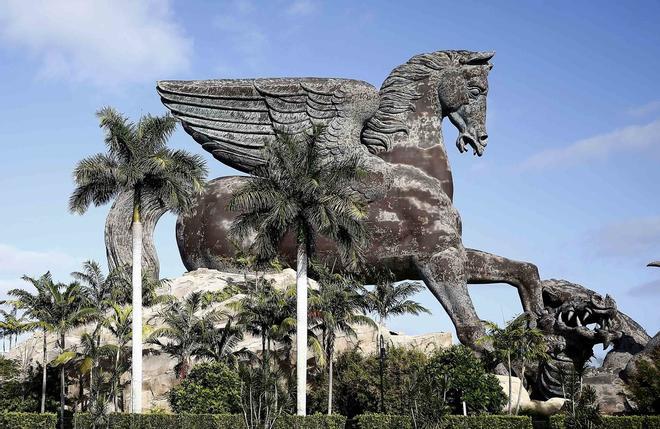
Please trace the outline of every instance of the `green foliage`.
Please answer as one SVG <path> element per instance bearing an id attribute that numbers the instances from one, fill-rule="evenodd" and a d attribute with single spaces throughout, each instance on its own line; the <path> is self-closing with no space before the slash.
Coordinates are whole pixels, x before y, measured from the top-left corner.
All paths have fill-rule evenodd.
<path id="1" fill-rule="evenodd" d="M 140 414 L 111 413 L 108 417 L 108 421 L 106 426 L 101 426 L 101 428 L 107 427 L 114 429 L 239 429 L 245 427 L 242 415 L 232 414 Z M 74 418 L 74 429 L 93 429 L 93 420 L 91 415 L 83 413 L 81 414 L 76 414 Z"/>
<path id="2" fill-rule="evenodd" d="M 317 234 L 325 236 L 337 244 L 342 260 L 349 265 L 355 265 L 361 258 L 361 247 L 366 237 L 366 228 L 363 222 L 367 215 L 367 203 L 363 196 L 353 188 L 354 181 L 359 179 L 363 172 L 363 155 L 357 153 L 344 157 L 333 157 L 331 167 L 323 156 L 320 139 L 323 129 L 315 126 L 312 132 L 299 138 L 284 134 L 278 135 L 274 142 L 264 148 L 266 163 L 253 171 L 254 177 L 234 193 L 228 205 L 229 209 L 240 213 L 231 227 L 231 234 L 239 243 L 256 233 L 249 252 L 265 263 L 276 257 L 278 245 L 287 232 L 293 232 L 299 244 L 304 245 L 309 257 L 313 255 L 314 239 Z"/>
<path id="3" fill-rule="evenodd" d="M 441 421 L 432 426 L 436 429 L 481 429 L 485 428 L 490 429 L 532 429 L 532 423 L 531 418 L 522 416 L 486 415 L 480 416 L 444 416 Z M 413 429 L 416 427 L 412 418 L 408 416 L 389 415 L 377 414 L 365 414 L 356 417 L 358 425 L 358 429 Z"/>
<path id="4" fill-rule="evenodd" d="M 237 413 L 241 411 L 240 400 L 240 391 L 241 381 L 236 371 L 231 369 L 225 364 L 220 362 L 198 364 L 194 366 L 188 377 L 180 384 L 172 388 L 169 393 L 169 402 L 173 410 L 178 413 L 210 413 L 214 414 Z"/>
<path id="5" fill-rule="evenodd" d="M 560 373 L 560 380 L 563 390 L 566 394 L 567 401 L 564 405 L 564 411 L 566 415 L 565 422 L 565 426 L 570 429 L 589 429 L 600 426 L 601 421 L 601 417 L 597 401 L 596 391 L 592 386 L 583 384 L 583 375 L 586 368 L 586 363 L 580 367 L 573 367 L 567 372 L 565 367 L 559 365 Z"/>
<path id="6" fill-rule="evenodd" d="M 638 412 L 648 414 L 660 414 L 660 346 L 653 349 L 647 358 L 642 358 L 637 361 L 636 368 L 630 379 L 628 386 L 631 396 L 635 403 Z"/>
<path id="7" fill-rule="evenodd" d="M 365 355 L 356 350 L 340 353 L 336 358 L 334 369 L 335 374 L 334 385 L 334 411 L 351 418 L 359 414 L 379 411 L 379 357 L 375 355 Z M 388 356 L 384 379 L 386 411 L 393 413 L 408 414 L 412 403 L 411 389 L 414 385 L 417 374 L 421 373 L 427 361 L 426 355 L 418 350 L 400 347 L 392 347 L 387 351 Z M 312 412 L 327 412 L 327 372 L 320 372 L 313 375 L 310 380 L 314 387 L 310 391 L 308 397 L 308 409 Z"/>
<path id="8" fill-rule="evenodd" d="M 274 429 L 344 429 L 346 422 L 346 417 L 339 415 L 330 415 L 314 414 L 306 416 L 288 415 L 281 415 L 275 422 Z"/>
<path id="9" fill-rule="evenodd" d="M 7 413 L 0 413 L 0 426 L 4 429 L 55 429 L 57 421 L 57 418 L 55 414 L 45 413 L 32 413 L 11 412 Z"/>
<path id="10" fill-rule="evenodd" d="M 498 413 L 506 401 L 506 397 L 503 392 L 496 377 L 486 372 L 482 363 L 471 350 L 464 346 L 459 345 L 438 351 L 430 359 L 419 380 L 419 387 L 415 390 L 418 395 L 418 410 L 431 410 L 438 414 L 445 406 L 451 414 L 462 414 L 462 401 L 466 402 L 467 410 L 469 414 Z"/>
<path id="11" fill-rule="evenodd" d="M 599 424 L 591 426 L 596 429 L 655 429 L 660 428 L 660 416 L 602 416 Z M 566 415 L 560 414 L 550 417 L 550 429 L 562 429 L 566 428 Z"/>

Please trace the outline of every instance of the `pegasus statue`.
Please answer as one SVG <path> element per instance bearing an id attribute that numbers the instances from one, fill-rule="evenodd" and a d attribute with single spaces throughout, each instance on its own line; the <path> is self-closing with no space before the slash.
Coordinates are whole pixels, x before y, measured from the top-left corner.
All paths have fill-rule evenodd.
<path id="1" fill-rule="evenodd" d="M 157 89 L 163 103 L 181 122 L 185 131 L 217 160 L 244 173 L 254 174 L 256 167 L 265 165 L 264 148 L 280 134 L 300 135 L 319 125 L 324 130 L 318 142 L 328 166 L 346 156 L 361 155 L 370 172 L 366 181 L 355 186 L 370 202 L 367 222 L 371 236 L 364 253 L 368 267 L 391 270 L 397 280 L 422 280 L 447 312 L 462 343 L 482 352 L 483 342 L 477 341 L 485 332 L 468 293 L 468 284 L 505 283 L 517 288 L 523 309 L 544 333 L 551 347 L 551 359 L 534 367 L 527 375 L 534 396 L 542 399 L 558 395 L 557 366 L 568 361 L 579 364 L 590 358 L 595 344 L 614 345 L 594 379 L 608 381 L 603 386 L 619 383 L 626 367 L 652 343 L 643 328 L 617 309 L 613 299 L 564 280 L 541 280 L 535 265 L 463 247 L 461 218 L 453 203 L 453 180 L 442 132 L 442 121 L 447 117 L 459 132 L 455 144 L 461 154 L 471 149 L 476 156 L 482 156 L 487 146 L 486 105 L 493 52 L 441 51 L 416 55 L 391 71 L 379 90 L 364 81 L 332 78 L 285 78 L 184 81 L 158 81 Z M 250 178 L 242 175 L 210 180 L 190 211 L 177 219 L 176 238 L 182 260 L 188 270 L 203 268 L 230 270 L 239 249 L 229 237 L 229 229 L 237 214 L 226 209 L 233 192 Z M 106 246 L 110 268 L 131 262 L 130 222 L 131 201 L 128 195 L 118 197 L 106 221 Z M 158 261 L 153 243 L 153 230 L 165 209 L 153 200 L 144 208 L 143 265 L 154 274 L 158 274 Z M 279 250 L 281 258 L 295 267 L 296 244 L 292 237 L 283 241 Z M 317 243 L 317 256 L 335 258 L 336 247 L 321 238 Z M 611 396 L 617 407 L 621 406 L 618 392 Z"/>
<path id="2" fill-rule="evenodd" d="M 371 236 L 364 253 L 368 267 L 391 270 L 397 280 L 422 280 L 449 314 L 461 342 L 478 348 L 476 339 L 483 335 L 483 327 L 468 293 L 468 283 L 508 283 L 518 288 L 526 312 L 538 313 L 542 307 L 540 280 L 535 266 L 463 247 L 460 216 L 453 204 L 452 175 L 442 133 L 442 122 L 445 117 L 458 129 L 457 148 L 462 153 L 471 149 L 476 156 L 483 156 L 488 140 L 486 129 L 486 104 L 492 52 L 439 51 L 415 56 L 392 71 L 379 90 L 364 81 L 330 78 L 285 78 L 185 81 L 159 81 L 157 90 L 164 104 L 182 124 L 185 131 L 222 163 L 249 174 L 266 162 L 263 149 L 280 134 L 299 135 L 318 125 L 324 130 L 319 140 L 323 155 L 332 169 L 332 162 L 357 153 L 364 157 L 370 177 L 358 188 L 370 202 L 367 224 Z M 190 212 L 178 218 L 176 235 L 181 256 L 187 269 L 207 268 L 224 269 L 237 250 L 227 233 L 236 215 L 225 208 L 233 192 L 250 178 L 243 176 L 217 178 L 210 181 Z M 294 242 L 285 240 L 280 249 L 281 258 L 293 265 L 296 257 Z M 336 250 L 330 243 L 321 239 L 317 245 L 317 255 L 332 255 Z"/>

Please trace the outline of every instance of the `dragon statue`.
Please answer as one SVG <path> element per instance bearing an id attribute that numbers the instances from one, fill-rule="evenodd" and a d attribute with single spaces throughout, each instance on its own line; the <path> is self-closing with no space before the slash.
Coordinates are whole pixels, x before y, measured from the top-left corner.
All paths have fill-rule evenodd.
<path id="1" fill-rule="evenodd" d="M 541 282 L 535 265 L 463 247 L 461 218 L 453 203 L 453 180 L 441 126 L 445 117 L 459 130 L 455 144 L 461 154 L 471 148 L 475 156 L 483 156 L 489 139 L 486 130 L 486 103 L 493 52 L 438 51 L 416 55 L 392 70 L 379 90 L 364 81 L 332 78 L 281 78 L 179 81 L 159 81 L 156 87 L 163 103 L 181 123 L 185 131 L 219 161 L 249 175 L 266 162 L 263 149 L 280 134 L 299 136 L 316 126 L 324 128 L 318 143 L 329 168 L 344 157 L 362 155 L 370 175 L 354 187 L 369 200 L 368 226 L 371 237 L 364 252 L 367 264 L 377 272 L 381 269 L 390 270 L 397 280 L 422 280 L 450 316 L 460 342 L 479 350 L 484 330 L 468 292 L 468 283 L 507 283 L 517 288 L 523 308 L 548 334 L 557 338 L 557 359 L 583 359 L 587 351 L 580 344 L 623 341 L 613 332 L 616 309 L 609 298 L 597 298 L 595 293 L 567 294 L 568 283 Z M 175 237 L 186 269 L 208 268 L 224 270 L 238 251 L 227 231 L 237 215 L 225 207 L 234 190 L 250 179 L 244 175 L 212 179 L 189 212 L 178 218 Z M 128 199 L 118 198 L 106 221 L 106 244 L 110 267 L 130 262 L 130 239 L 125 237 L 129 221 Z M 165 209 L 155 201 L 147 215 L 149 225 L 144 224 L 144 265 L 157 276 L 158 264 L 153 243 L 153 228 Z M 556 392 L 550 364 L 536 372 L 543 388 L 537 389 L 540 396 L 552 396 Z M 281 258 L 295 267 L 295 241 L 290 237 L 279 248 Z M 335 245 L 321 238 L 316 247 L 317 257 L 335 258 Z M 591 332 L 576 323 L 591 325 L 592 320 L 602 326 Z"/>

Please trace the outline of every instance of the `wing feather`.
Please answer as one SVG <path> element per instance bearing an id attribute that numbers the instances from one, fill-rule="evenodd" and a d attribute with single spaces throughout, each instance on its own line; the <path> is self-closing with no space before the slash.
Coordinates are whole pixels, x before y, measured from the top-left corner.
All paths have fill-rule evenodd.
<path id="1" fill-rule="evenodd" d="M 277 133 L 298 134 L 306 132 L 314 125 L 326 126 L 325 140 L 331 153 L 338 153 L 340 148 L 333 149 L 332 145 L 349 144 L 359 144 L 359 138 L 347 138 L 346 132 L 355 128 L 354 124 L 347 125 L 347 121 L 357 121 L 360 129 L 366 118 L 360 117 L 353 105 L 371 99 L 377 106 L 378 92 L 373 86 L 359 81 L 343 79 L 295 78 L 275 79 L 214 80 L 200 81 L 158 81 L 157 89 L 163 103 L 182 123 L 185 131 L 221 162 L 248 173 L 265 162 L 263 148 L 275 140 Z"/>

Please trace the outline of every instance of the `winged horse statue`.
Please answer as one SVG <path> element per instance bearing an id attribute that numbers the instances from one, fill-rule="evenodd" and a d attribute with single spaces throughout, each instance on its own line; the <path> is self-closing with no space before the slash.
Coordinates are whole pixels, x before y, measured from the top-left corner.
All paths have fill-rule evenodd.
<path id="1" fill-rule="evenodd" d="M 543 305 L 538 270 L 534 265 L 463 247 L 460 215 L 453 204 L 453 181 L 442 133 L 442 120 L 447 117 L 458 130 L 457 147 L 462 154 L 470 149 L 478 156 L 483 155 L 488 139 L 485 123 L 491 52 L 439 51 L 414 56 L 391 72 L 379 90 L 364 81 L 330 78 L 291 78 L 179 81 L 159 81 L 157 90 L 164 104 L 181 123 L 188 134 L 220 162 L 248 174 L 265 162 L 263 148 L 275 139 L 278 133 L 297 135 L 319 124 L 324 130 L 320 142 L 328 162 L 356 152 L 363 154 L 370 173 L 369 185 L 362 189 L 370 202 L 368 224 L 371 237 L 365 251 L 367 265 L 391 270 L 397 280 L 422 280 L 451 317 L 461 343 L 479 349 L 476 339 L 483 335 L 483 327 L 470 298 L 467 285 L 473 283 L 508 283 L 517 288 L 525 311 L 538 314 Z M 187 269 L 208 268 L 225 269 L 237 250 L 227 235 L 235 214 L 227 210 L 226 205 L 233 191 L 248 179 L 245 175 L 212 179 L 197 199 L 192 212 L 178 218 L 176 232 L 180 254 Z M 113 233 L 112 219 L 108 219 L 109 255 L 119 262 L 122 246 L 117 241 L 128 240 Z M 145 225 L 145 262 L 157 265 L 150 228 Z M 280 255 L 295 266 L 295 242 L 282 243 Z M 328 241 L 318 240 L 317 254 L 331 254 L 334 249 Z M 163 211 L 154 206 L 147 221 L 154 225 Z M 118 200 L 116 212 L 123 207 Z M 120 222 L 118 214 L 113 222 Z"/>

